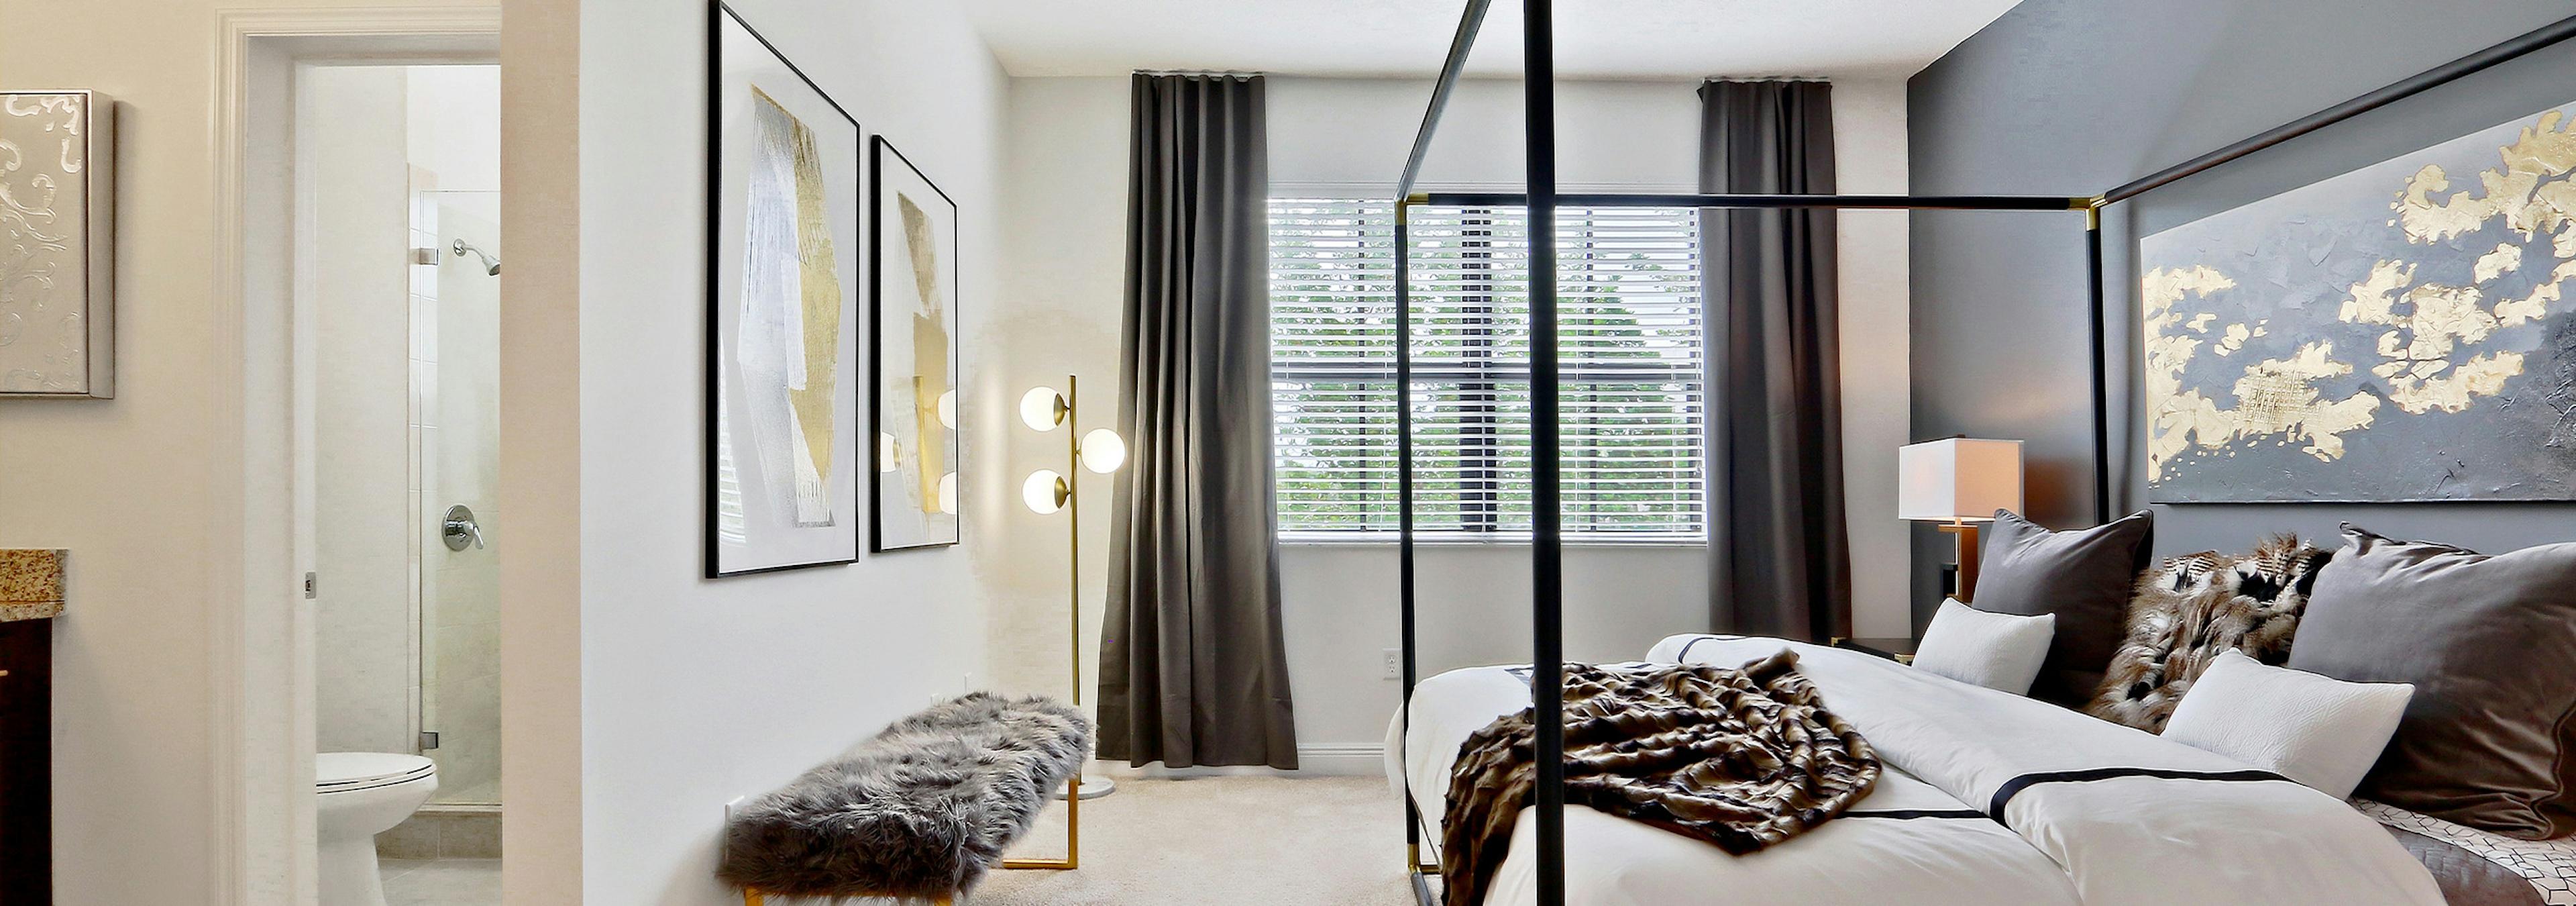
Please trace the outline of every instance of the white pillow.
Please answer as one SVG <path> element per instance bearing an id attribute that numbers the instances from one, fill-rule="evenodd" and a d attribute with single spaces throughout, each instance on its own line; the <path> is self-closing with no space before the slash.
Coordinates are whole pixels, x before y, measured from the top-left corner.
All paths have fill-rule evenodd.
<path id="1" fill-rule="evenodd" d="M 2163 737 L 2274 772 L 2335 797 L 2346 799 L 2383 752 L 2415 690 L 2412 684 L 2349 682 L 2307 672 L 2265 665 L 2239 651 L 2224 651 L 2187 690 L 2162 732 Z"/>
<path id="2" fill-rule="evenodd" d="M 1918 645 L 1912 664 L 1915 668 L 1964 682 L 2025 696 L 2044 663 L 2053 638 L 2056 615 L 2023 616 L 1979 611 L 1954 599 L 1945 599 Z"/>

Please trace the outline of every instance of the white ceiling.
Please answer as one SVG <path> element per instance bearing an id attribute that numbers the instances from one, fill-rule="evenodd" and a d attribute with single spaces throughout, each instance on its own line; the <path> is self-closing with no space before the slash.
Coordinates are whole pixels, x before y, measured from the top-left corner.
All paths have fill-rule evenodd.
<path id="1" fill-rule="evenodd" d="M 1102 76 L 1138 70 L 1229 70 L 1324 76 L 1429 76 L 1438 73 L 1464 0 L 965 0 L 978 27 L 1007 71 L 1016 76 Z M 2008 10 L 2018 0 L 1560 0 L 1554 9 L 1559 77 L 1622 79 L 1801 75 L 1911 75 Z M 1522 5 L 1516 0 L 1496 0 L 1467 71 L 1474 76 L 1507 76 L 1519 73 Z"/>

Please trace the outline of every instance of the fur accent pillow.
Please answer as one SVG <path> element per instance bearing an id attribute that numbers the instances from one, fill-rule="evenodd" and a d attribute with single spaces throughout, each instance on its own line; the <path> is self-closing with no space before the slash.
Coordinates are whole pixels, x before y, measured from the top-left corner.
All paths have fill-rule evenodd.
<path id="1" fill-rule="evenodd" d="M 2086 714 L 2152 732 L 2160 732 L 2194 680 L 2225 650 L 2239 650 L 2269 666 L 2285 662 L 2317 571 L 2333 554 L 2302 542 L 2293 534 L 2266 538 L 2249 554 L 2230 556 L 2211 551 L 2171 558 L 2142 578 L 2133 592 L 2126 633 Z"/>

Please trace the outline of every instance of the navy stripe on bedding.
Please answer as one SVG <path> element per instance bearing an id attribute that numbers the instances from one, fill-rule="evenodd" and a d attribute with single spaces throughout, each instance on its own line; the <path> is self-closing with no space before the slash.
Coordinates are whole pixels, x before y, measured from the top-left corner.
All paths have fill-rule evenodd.
<path id="1" fill-rule="evenodd" d="M 2004 822 L 2003 813 L 2010 800 L 2024 790 L 2036 784 L 2066 782 L 2087 782 L 2126 777 L 2144 777 L 2232 782 L 2292 781 L 2276 773 L 2258 770 L 2228 771 L 2219 772 L 2131 767 L 2108 767 L 2072 771 L 2031 773 L 2012 778 L 1997 789 L 1985 814 L 2000 823 Z"/>
<path id="2" fill-rule="evenodd" d="M 1903 820 L 1931 818 L 1987 820 L 1989 816 L 1971 809 L 1943 810 L 1919 810 L 1859 810 L 1842 812 L 1838 817 L 1845 818 L 1873 818 Z"/>

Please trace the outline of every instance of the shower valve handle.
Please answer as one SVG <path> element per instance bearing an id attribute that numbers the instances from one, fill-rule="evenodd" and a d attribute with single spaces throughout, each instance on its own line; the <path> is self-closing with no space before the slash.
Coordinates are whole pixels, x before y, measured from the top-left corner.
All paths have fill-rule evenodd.
<path id="1" fill-rule="evenodd" d="M 450 507 L 445 514 L 442 525 L 442 541 L 452 551 L 463 551 L 469 544 L 478 549 L 485 548 L 485 542 L 474 515 L 468 507 L 460 504 Z"/>

